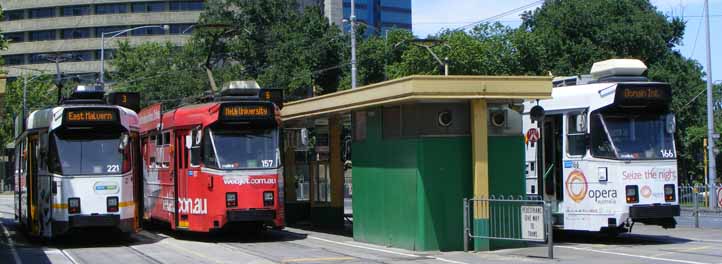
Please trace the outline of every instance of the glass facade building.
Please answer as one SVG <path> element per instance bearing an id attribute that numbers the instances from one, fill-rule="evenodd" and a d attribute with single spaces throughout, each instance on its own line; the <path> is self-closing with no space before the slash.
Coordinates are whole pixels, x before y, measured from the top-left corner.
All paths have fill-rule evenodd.
<path id="1" fill-rule="evenodd" d="M 355 0 L 355 6 L 356 18 L 358 22 L 367 25 L 367 31 L 376 31 L 367 33 L 383 35 L 385 31 L 394 28 L 406 29 L 412 31 L 412 11 L 411 0 Z M 351 0 L 343 0 L 343 19 L 349 19 L 351 12 Z M 344 26 L 346 29 L 348 26 Z"/>

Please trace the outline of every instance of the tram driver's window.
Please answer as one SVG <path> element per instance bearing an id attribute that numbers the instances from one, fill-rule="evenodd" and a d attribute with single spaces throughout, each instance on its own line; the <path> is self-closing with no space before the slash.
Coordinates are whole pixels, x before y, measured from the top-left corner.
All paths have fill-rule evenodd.
<path id="1" fill-rule="evenodd" d="M 567 115 L 567 151 L 568 155 L 573 156 L 582 156 L 586 154 L 587 147 L 586 144 L 586 132 L 577 125 L 577 121 L 580 116 L 585 114 L 583 113 L 575 113 Z"/>

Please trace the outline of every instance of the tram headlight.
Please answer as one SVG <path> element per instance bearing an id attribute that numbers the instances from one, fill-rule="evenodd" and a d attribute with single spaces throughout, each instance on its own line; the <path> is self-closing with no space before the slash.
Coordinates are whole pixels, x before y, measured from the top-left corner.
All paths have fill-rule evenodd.
<path id="1" fill-rule="evenodd" d="M 625 189 L 626 191 L 626 202 L 629 203 L 638 203 L 639 201 L 639 197 L 638 186 L 634 185 L 627 185 Z"/>
<path id="2" fill-rule="evenodd" d="M 667 202 L 671 202 L 675 201 L 675 185 L 673 184 L 665 184 L 664 187 L 665 201 Z"/>
<path id="3" fill-rule="evenodd" d="M 267 191 L 263 193 L 263 196 L 264 206 L 273 206 L 274 204 L 274 193 L 271 191 Z"/>
<path id="4" fill-rule="evenodd" d="M 119 208 L 118 197 L 107 197 L 107 212 L 118 212 Z"/>
<path id="5" fill-rule="evenodd" d="M 237 198 L 237 193 L 235 192 L 230 192 L 226 193 L 226 204 L 227 208 L 236 207 L 237 207 L 238 203 Z"/>
<path id="6" fill-rule="evenodd" d="M 69 198 L 68 201 L 68 213 L 71 214 L 77 214 L 81 212 L 80 198 Z"/>

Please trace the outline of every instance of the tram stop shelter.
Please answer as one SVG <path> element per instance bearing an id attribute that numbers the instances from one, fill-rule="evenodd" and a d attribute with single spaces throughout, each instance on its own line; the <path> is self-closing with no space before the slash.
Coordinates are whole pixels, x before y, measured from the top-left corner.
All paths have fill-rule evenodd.
<path id="1" fill-rule="evenodd" d="M 286 213 L 289 222 L 306 215 L 314 225 L 343 225 L 345 181 L 350 181 L 349 175 L 344 175 L 345 168 L 352 167 L 353 237 L 359 241 L 420 251 L 438 250 L 451 251 L 463 249 L 463 198 L 497 195 L 525 195 L 525 141 L 522 129 L 522 100 L 551 98 L 552 77 L 506 76 L 412 76 L 288 103 L 282 109 L 286 145 L 284 149 Z M 475 241 L 477 251 L 494 249 L 494 241 Z M 473 216 L 475 225 L 483 225 L 489 217 L 479 213 Z M 302 145 L 313 151 L 313 155 L 299 155 L 298 148 Z M 298 182 L 303 170 L 310 174 L 310 182 Z M 309 129 L 315 134 L 309 141 L 303 137 Z M 341 155 L 349 155 L 351 162 L 344 162 Z M 310 193 L 307 198 L 299 199 L 301 192 Z"/>

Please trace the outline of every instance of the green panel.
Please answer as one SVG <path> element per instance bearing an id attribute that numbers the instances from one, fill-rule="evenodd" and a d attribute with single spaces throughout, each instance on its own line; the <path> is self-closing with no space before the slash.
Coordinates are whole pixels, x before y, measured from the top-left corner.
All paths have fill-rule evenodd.
<path id="1" fill-rule="evenodd" d="M 495 195 L 513 195 L 516 197 L 521 197 L 525 195 L 525 156 L 524 138 L 521 136 L 491 136 L 488 141 L 489 143 L 489 170 L 490 194 Z M 501 226 L 503 223 L 508 228 L 515 227 L 520 228 L 520 217 L 519 212 L 513 212 L 515 220 L 503 219 L 494 217 L 491 222 L 491 226 Z M 516 247 L 522 247 L 526 244 L 522 242 L 491 240 L 490 249 L 496 249 Z"/>
<path id="2" fill-rule="evenodd" d="M 353 231 L 355 240 L 390 246 L 411 249 L 415 248 L 416 227 L 418 218 L 416 196 L 416 188 L 418 173 L 416 158 L 417 139 L 382 140 L 381 131 L 381 119 L 377 110 L 376 115 L 367 117 L 367 139 L 353 144 L 353 173 L 354 193 L 353 197 L 354 225 Z"/>
<path id="3" fill-rule="evenodd" d="M 472 196 L 472 168 L 471 139 L 468 135 L 461 137 L 447 137 L 425 138 L 420 139 L 420 145 L 419 149 L 421 178 L 418 187 L 418 196 L 421 207 L 420 209 L 421 223 L 419 227 L 419 250 L 433 250 L 450 251 L 463 249 L 463 209 L 462 200 Z"/>
<path id="4" fill-rule="evenodd" d="M 474 219 L 472 225 L 473 230 L 473 234 L 479 236 L 489 236 L 489 219 Z M 473 239 L 473 247 L 475 251 L 487 251 L 491 250 L 490 240 L 486 239 Z"/>

